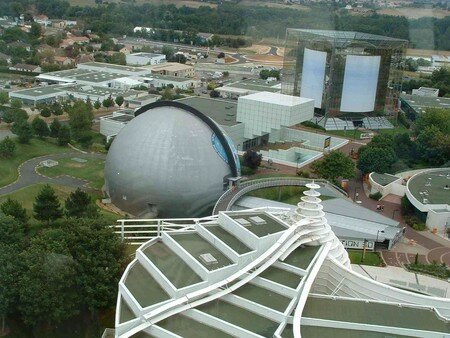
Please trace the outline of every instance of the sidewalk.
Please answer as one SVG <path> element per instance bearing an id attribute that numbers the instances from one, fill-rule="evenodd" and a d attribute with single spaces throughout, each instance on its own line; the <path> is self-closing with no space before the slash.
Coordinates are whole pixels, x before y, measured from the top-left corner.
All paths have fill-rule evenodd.
<path id="1" fill-rule="evenodd" d="M 450 298 L 450 283 L 444 280 L 439 279 L 407 271 L 402 268 L 390 266 L 384 267 L 377 267 L 352 264 L 352 269 L 356 272 L 379 282 L 403 289 L 408 289 L 429 295 L 446 298 Z"/>

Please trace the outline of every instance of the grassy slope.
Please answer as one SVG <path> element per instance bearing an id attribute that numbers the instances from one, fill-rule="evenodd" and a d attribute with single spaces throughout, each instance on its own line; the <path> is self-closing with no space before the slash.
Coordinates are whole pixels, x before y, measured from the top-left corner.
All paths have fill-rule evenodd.
<path id="1" fill-rule="evenodd" d="M 15 156 L 10 159 L 0 159 L 0 187 L 13 183 L 18 177 L 18 172 L 17 170 L 20 164 L 32 158 L 45 155 L 57 153 L 67 152 L 71 149 L 67 147 L 60 147 L 50 141 L 45 141 L 37 139 L 32 139 L 29 144 L 24 144 L 16 143 L 16 149 Z"/>

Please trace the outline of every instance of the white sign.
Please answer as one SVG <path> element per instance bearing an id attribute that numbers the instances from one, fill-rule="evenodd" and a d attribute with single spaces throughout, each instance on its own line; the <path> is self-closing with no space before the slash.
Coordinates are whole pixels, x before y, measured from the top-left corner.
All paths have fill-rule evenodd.
<path id="1" fill-rule="evenodd" d="M 364 249 L 364 240 L 348 239 L 341 239 L 341 241 L 344 247 L 350 249 Z M 374 250 L 374 241 L 366 241 L 366 249 L 369 250 Z"/>

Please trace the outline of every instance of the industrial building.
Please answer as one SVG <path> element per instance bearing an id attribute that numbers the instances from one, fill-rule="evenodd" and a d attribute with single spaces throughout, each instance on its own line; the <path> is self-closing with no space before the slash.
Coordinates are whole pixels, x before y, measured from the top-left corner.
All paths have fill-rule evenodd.
<path id="1" fill-rule="evenodd" d="M 166 61 L 166 57 L 164 54 L 160 54 L 150 53 L 140 52 L 142 53 L 137 53 L 127 54 L 126 57 L 126 64 L 128 65 L 137 66 L 152 65 L 156 65 L 167 62 Z"/>
<path id="2" fill-rule="evenodd" d="M 103 102 L 103 100 L 111 97 L 114 99 L 118 96 L 122 96 L 125 100 L 125 106 L 136 107 L 136 102 L 149 103 L 156 101 L 160 96 L 158 95 L 148 94 L 144 91 L 124 90 L 99 86 L 95 86 L 79 84 L 67 83 L 68 84 L 43 86 L 30 88 L 9 92 L 9 97 L 19 99 L 26 105 L 35 105 L 41 103 L 50 103 L 62 99 L 71 98 L 80 99 L 85 101 L 89 99 L 92 102 L 98 101 Z"/>
<path id="3" fill-rule="evenodd" d="M 137 249 L 135 258 L 128 266 L 119 282 L 115 324 L 115 337 L 261 337 L 319 337 L 323 338 L 356 337 L 445 337 L 450 331 L 450 300 L 414 293 L 389 286 L 352 270 L 347 253 L 331 229 L 323 212 L 317 184 L 308 184 L 302 200 L 295 210 L 263 208 L 232 212 L 222 212 L 218 215 L 199 219 L 169 220 L 121 220 L 124 228 L 137 222 L 147 229 L 147 241 Z M 132 233 L 122 232 L 122 238 L 134 238 Z M 155 235 L 149 236 L 151 230 Z"/>
<path id="4" fill-rule="evenodd" d="M 221 194 L 228 188 L 229 180 L 240 177 L 240 167 L 237 153 L 231 141 L 217 124 L 196 109 L 176 101 L 161 101 L 144 106 L 135 112 L 135 117 L 116 136 L 107 155 L 105 170 L 106 191 L 115 206 L 126 212 L 139 217 L 154 217 L 158 215 L 164 217 L 196 217 L 207 214 Z"/>
<path id="5" fill-rule="evenodd" d="M 193 66 L 188 65 L 175 62 L 169 62 L 151 67 L 152 74 L 166 75 L 174 77 L 178 77 L 191 78 L 195 76 L 195 71 Z"/>
<path id="6" fill-rule="evenodd" d="M 427 110 L 429 108 L 450 109 L 450 98 L 430 96 L 418 95 L 401 94 L 400 98 L 401 104 L 401 110 L 405 112 L 410 119 L 414 120 Z"/>
<path id="7" fill-rule="evenodd" d="M 221 97 L 226 98 L 233 98 L 237 99 L 238 97 L 256 93 L 260 92 L 264 92 L 281 93 L 281 82 L 274 80 L 252 79 L 246 79 L 231 83 L 221 87 L 217 87 L 215 90 L 219 92 Z"/>
<path id="8" fill-rule="evenodd" d="M 348 121 L 355 127 L 364 127 L 362 119 L 385 114 L 395 114 L 399 106 L 398 101 L 401 88 L 402 73 L 401 63 L 408 41 L 359 32 L 300 29 L 288 29 L 286 37 L 286 49 L 283 66 L 282 93 L 314 99 L 315 103 L 316 113 L 322 117 L 322 125 L 329 129 L 349 129 Z M 380 127 L 392 127 L 383 119 L 378 119 Z M 337 123 L 327 124 L 326 119 L 337 119 Z"/>

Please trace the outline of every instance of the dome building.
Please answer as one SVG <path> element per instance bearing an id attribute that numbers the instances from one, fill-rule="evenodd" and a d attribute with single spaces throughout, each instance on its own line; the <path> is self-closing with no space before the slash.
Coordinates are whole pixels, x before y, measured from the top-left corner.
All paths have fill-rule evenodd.
<path id="1" fill-rule="evenodd" d="M 138 217 L 196 217 L 205 215 L 228 186 L 230 179 L 241 175 L 237 153 L 230 139 L 216 123 L 195 109 L 182 103 L 171 101 L 164 101 L 149 104 L 136 111 L 134 119 L 121 130 L 112 143 L 106 160 L 105 171 L 106 190 L 113 204 L 124 211 Z"/>

